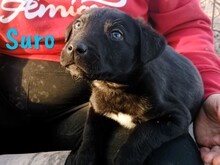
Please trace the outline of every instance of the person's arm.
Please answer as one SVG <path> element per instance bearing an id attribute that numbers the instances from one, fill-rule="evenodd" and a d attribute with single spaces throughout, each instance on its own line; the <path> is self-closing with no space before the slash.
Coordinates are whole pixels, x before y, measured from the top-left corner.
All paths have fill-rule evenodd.
<path id="1" fill-rule="evenodd" d="M 214 53 L 213 34 L 211 28 L 211 23 L 208 17 L 204 13 L 200 7 L 198 0 L 180 0 L 172 1 L 154 0 L 150 0 L 150 10 L 149 14 L 153 21 L 155 29 L 165 36 L 168 42 L 174 49 L 188 58 L 195 64 L 199 71 L 202 77 L 204 84 L 205 94 L 205 98 L 213 94 L 220 93 L 220 58 Z"/>
<path id="2" fill-rule="evenodd" d="M 174 49 L 188 58 L 193 62 L 201 74 L 204 84 L 204 89 L 205 93 L 204 98 L 205 100 L 197 117 L 194 124 L 194 130 L 196 141 L 200 145 L 201 157 L 205 163 L 211 163 L 214 165 L 220 165 L 220 58 L 214 53 L 213 34 L 211 28 L 211 23 L 209 19 L 202 10 L 199 5 L 199 0 L 180 0 L 172 1 L 154 0 L 150 0 L 150 15 L 157 30 L 165 36 L 168 42 Z"/>

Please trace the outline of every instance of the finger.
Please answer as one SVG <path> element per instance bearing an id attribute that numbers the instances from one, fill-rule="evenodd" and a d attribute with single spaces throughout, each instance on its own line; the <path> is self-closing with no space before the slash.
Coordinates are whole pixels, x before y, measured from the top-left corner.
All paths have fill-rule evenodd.
<path id="1" fill-rule="evenodd" d="M 211 153 L 212 152 L 214 156 L 213 155 L 212 165 L 220 165 L 220 146 L 215 146 L 211 149 Z"/>
<path id="2" fill-rule="evenodd" d="M 212 164 L 213 165 L 220 165 L 220 155 L 216 155 L 213 159 Z"/>
<path id="3" fill-rule="evenodd" d="M 208 147 L 203 147 L 200 149 L 201 155 L 202 160 L 206 163 L 213 163 L 213 165 L 220 165 L 220 148 L 219 146 L 215 146 L 211 149 L 207 148 Z"/>
<path id="4" fill-rule="evenodd" d="M 211 152 L 216 152 L 220 154 L 220 146 L 215 146 L 211 148 Z"/>
<path id="5" fill-rule="evenodd" d="M 212 163 L 213 157 L 214 159 L 214 154 L 212 154 L 210 149 L 206 147 L 202 147 L 201 149 L 200 147 L 201 156 L 202 160 L 206 163 Z"/>

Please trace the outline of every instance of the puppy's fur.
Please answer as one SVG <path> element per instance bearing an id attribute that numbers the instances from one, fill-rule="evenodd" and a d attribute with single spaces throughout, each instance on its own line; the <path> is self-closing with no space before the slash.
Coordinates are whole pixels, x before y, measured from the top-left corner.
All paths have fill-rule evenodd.
<path id="1" fill-rule="evenodd" d="M 72 22 L 65 32 L 66 44 L 61 53 L 61 64 L 67 68 L 72 75 L 85 78 L 91 82 L 92 86 L 92 94 L 90 100 L 91 107 L 88 114 L 88 118 L 85 126 L 82 144 L 74 161 L 69 163 L 78 165 L 99 164 L 104 164 L 103 146 L 106 141 L 105 132 L 110 130 L 108 118 L 116 121 L 125 127 L 131 130 L 131 133 L 126 141 L 117 154 L 113 164 L 122 165 L 141 165 L 153 150 L 157 149 L 163 144 L 187 132 L 189 124 L 192 121 L 200 107 L 203 96 L 203 87 L 201 79 L 198 72 L 190 61 L 177 53 L 170 47 L 166 43 L 164 38 L 156 32 L 149 26 L 144 24 L 140 21 L 136 20 L 124 13 L 115 9 L 102 8 L 88 10 Z"/>

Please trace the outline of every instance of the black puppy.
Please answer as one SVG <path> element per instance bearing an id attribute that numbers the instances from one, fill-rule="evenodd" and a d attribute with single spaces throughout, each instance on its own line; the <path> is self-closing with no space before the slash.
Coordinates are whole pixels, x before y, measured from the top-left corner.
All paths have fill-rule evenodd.
<path id="1" fill-rule="evenodd" d="M 66 44 L 61 53 L 61 64 L 67 68 L 72 75 L 85 78 L 91 82 L 92 86 L 92 94 L 90 100 L 91 107 L 88 116 L 83 135 L 83 141 L 75 159 L 71 164 L 83 165 L 98 164 L 105 164 L 104 159 L 105 143 L 111 129 L 108 125 L 111 118 L 123 126 L 131 130 L 131 134 L 118 152 L 114 160 L 114 164 L 121 165 L 141 165 L 153 150 L 159 148 L 162 144 L 171 140 L 187 132 L 190 124 L 199 109 L 203 96 L 203 85 L 199 74 L 191 62 L 182 56 L 178 54 L 170 47 L 166 44 L 165 39 L 156 32 L 150 27 L 120 11 L 115 9 L 102 8 L 100 9 L 92 9 L 85 12 L 71 23 L 65 32 Z"/>

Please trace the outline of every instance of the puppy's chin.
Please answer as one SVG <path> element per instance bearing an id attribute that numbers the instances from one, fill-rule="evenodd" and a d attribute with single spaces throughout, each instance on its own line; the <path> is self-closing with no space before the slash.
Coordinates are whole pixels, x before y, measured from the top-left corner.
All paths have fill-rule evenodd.
<path id="1" fill-rule="evenodd" d="M 76 78 L 83 78 L 81 79 L 85 78 L 85 74 L 77 65 L 73 64 L 72 64 L 68 66 L 67 65 L 66 70 L 70 72 L 71 76 L 75 77 Z"/>

